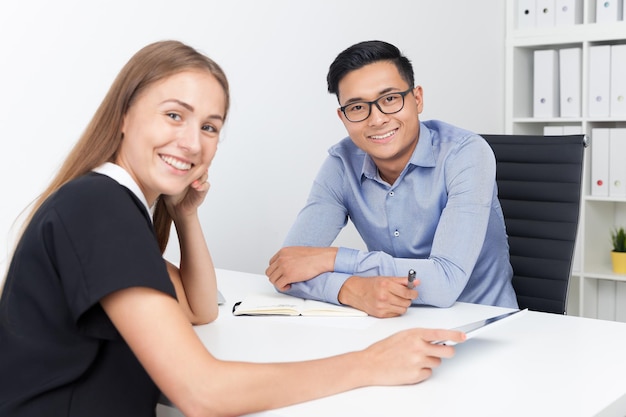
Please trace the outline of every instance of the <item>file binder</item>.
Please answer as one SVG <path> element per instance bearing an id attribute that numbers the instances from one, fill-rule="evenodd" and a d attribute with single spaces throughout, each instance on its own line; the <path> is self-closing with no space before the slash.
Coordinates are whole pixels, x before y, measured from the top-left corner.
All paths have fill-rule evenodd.
<path id="1" fill-rule="evenodd" d="M 537 118 L 547 118 L 558 117 L 559 113 L 558 78 L 558 55 L 556 50 L 534 50 L 533 95 L 533 116 Z"/>
<path id="2" fill-rule="evenodd" d="M 578 24 L 582 23 L 582 0 L 555 0 L 555 26 L 566 26 Z"/>
<path id="3" fill-rule="evenodd" d="M 578 272 L 582 269 L 581 264 L 582 266 L 582 259 L 580 243 L 581 239 L 581 229 L 579 226 L 577 233 L 574 250 L 572 262 L 572 272 Z"/>
<path id="4" fill-rule="evenodd" d="M 564 126 L 547 125 L 543 127 L 543 135 L 546 136 L 560 136 L 564 134 Z"/>
<path id="5" fill-rule="evenodd" d="M 626 198 L 626 165 L 625 161 L 626 155 L 626 128 L 611 128 L 609 131 L 609 194 L 610 197 Z"/>
<path id="6" fill-rule="evenodd" d="M 580 125 L 566 125 L 564 126 L 563 127 L 563 135 L 571 135 L 582 134 L 582 126 Z"/>
<path id="7" fill-rule="evenodd" d="M 517 20 L 517 29 L 531 28 L 535 26 L 535 0 L 517 0 L 516 16 Z"/>
<path id="8" fill-rule="evenodd" d="M 615 22 L 619 20 L 623 19 L 623 0 L 596 0 L 596 23 L 606 23 Z"/>
<path id="9" fill-rule="evenodd" d="M 545 125 L 543 128 L 543 136 L 573 135 L 583 134 L 581 125 Z"/>
<path id="10" fill-rule="evenodd" d="M 591 196 L 608 197 L 609 193 L 609 187 L 608 183 L 609 179 L 609 128 L 593 128 L 590 145 L 591 155 Z"/>
<path id="11" fill-rule="evenodd" d="M 581 117 L 581 90 L 582 86 L 581 65 L 582 48 L 568 48 L 559 50 L 560 109 L 560 113 L 561 117 Z"/>
<path id="12" fill-rule="evenodd" d="M 599 46 L 591 46 L 589 49 L 589 94 L 588 111 L 590 117 L 608 117 L 610 113 L 610 63 L 611 45 L 601 45 Z"/>
<path id="13" fill-rule="evenodd" d="M 536 20 L 535 27 L 555 27 L 555 0 L 536 0 Z"/>
<path id="14" fill-rule="evenodd" d="M 611 45 L 611 71 L 610 86 L 610 116 L 621 118 L 626 117 L 626 45 L 623 44 L 619 45 Z"/>

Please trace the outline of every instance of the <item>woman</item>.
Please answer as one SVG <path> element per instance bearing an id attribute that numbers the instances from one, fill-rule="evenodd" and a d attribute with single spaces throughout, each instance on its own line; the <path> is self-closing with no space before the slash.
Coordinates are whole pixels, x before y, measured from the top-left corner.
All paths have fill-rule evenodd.
<path id="1" fill-rule="evenodd" d="M 217 296 L 214 268 L 201 229 L 197 211 L 209 188 L 207 170 L 214 156 L 229 107 L 229 86 L 220 66 L 188 46 L 173 40 L 149 45 L 136 53 L 121 71 L 82 137 L 70 154 L 56 177 L 36 202 L 12 258 L 0 305 L 0 416 L 153 416 L 160 390 L 188 416 L 236 415 L 291 404 L 363 386 L 416 383 L 428 377 L 443 357 L 452 357 L 453 347 L 430 344 L 431 340 L 464 340 L 462 332 L 416 329 L 398 333 L 365 349 L 325 359 L 297 363 L 257 364 L 219 361 L 210 354 L 197 337 L 190 323 L 207 323 L 217 318 L 217 303 L 205 302 Z M 180 270 L 162 259 L 172 220 L 179 236 L 181 257 Z"/>

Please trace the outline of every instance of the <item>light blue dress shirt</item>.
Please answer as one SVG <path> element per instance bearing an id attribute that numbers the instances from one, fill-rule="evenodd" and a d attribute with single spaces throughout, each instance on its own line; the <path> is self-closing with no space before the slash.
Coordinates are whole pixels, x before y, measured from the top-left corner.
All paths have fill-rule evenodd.
<path id="1" fill-rule="evenodd" d="M 320 300 L 338 304 L 338 293 L 345 280 L 352 276 L 406 276 L 410 268 L 414 269 L 421 283 L 416 288 L 419 294 L 412 304 L 448 307 L 458 301 L 517 308 L 516 296 L 511 283 L 512 269 L 509 260 L 507 236 L 495 180 L 495 157 L 490 147 L 483 138 L 473 133 L 439 121 L 420 122 L 419 141 L 409 162 L 394 184 L 390 185 L 381 179 L 374 162 L 347 137 L 332 147 L 313 184 L 308 200 L 285 239 L 284 246 L 330 246 L 350 218 L 365 243 L 369 251 L 339 247 L 333 272 L 324 273 L 310 280 L 292 284 L 287 293 L 295 296 Z"/>

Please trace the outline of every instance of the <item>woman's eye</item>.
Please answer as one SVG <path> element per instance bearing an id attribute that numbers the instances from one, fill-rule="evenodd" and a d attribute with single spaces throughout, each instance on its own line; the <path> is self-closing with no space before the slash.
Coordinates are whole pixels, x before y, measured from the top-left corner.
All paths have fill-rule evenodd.
<path id="1" fill-rule="evenodd" d="M 167 116 L 176 121 L 180 121 L 181 119 L 180 115 L 176 113 L 167 113 Z"/>
<path id="2" fill-rule="evenodd" d="M 217 130 L 214 126 L 210 125 L 204 125 L 202 128 L 202 130 L 207 132 L 216 133 L 217 131 Z"/>

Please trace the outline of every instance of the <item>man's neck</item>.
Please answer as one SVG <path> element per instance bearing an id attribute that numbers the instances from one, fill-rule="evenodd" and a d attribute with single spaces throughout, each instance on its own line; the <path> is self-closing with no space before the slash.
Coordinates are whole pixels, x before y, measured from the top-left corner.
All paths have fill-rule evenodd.
<path id="1" fill-rule="evenodd" d="M 415 139 L 411 144 L 410 147 L 394 158 L 386 159 L 379 159 L 372 157 L 372 159 L 376 166 L 381 179 L 391 185 L 393 185 L 408 164 L 417 146 L 419 135 L 419 129 Z"/>
<path id="2" fill-rule="evenodd" d="M 411 153 L 407 153 L 400 159 L 377 160 L 373 158 L 373 160 L 377 168 L 380 178 L 384 181 L 391 185 L 393 185 L 408 164 L 412 155 L 412 151 Z"/>
<path id="3" fill-rule="evenodd" d="M 387 169 L 385 170 L 378 168 L 378 172 L 381 179 L 386 182 L 390 185 L 393 185 L 400 175 L 402 171 L 405 168 L 403 168 L 399 170 Z"/>

